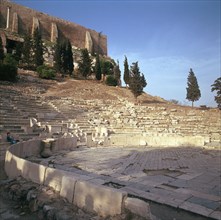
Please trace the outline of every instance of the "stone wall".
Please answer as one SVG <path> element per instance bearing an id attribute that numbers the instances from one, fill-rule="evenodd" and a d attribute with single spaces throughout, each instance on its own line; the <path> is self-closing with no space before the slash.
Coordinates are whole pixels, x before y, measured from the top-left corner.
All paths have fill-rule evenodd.
<path id="1" fill-rule="evenodd" d="M 14 178 L 20 176 L 26 179 L 42 185 L 49 186 L 55 190 L 63 197 L 78 207 L 86 210 L 90 212 L 95 212 L 103 217 L 119 215 L 123 214 L 128 211 L 145 219 L 151 220 L 152 216 L 150 211 L 149 204 L 140 200 L 132 198 L 128 198 L 127 192 L 111 188 L 88 181 L 93 179 L 97 182 L 103 182 L 92 175 L 86 176 L 71 172 L 56 169 L 25 160 L 26 157 L 33 155 L 39 155 L 41 148 L 41 140 L 32 140 L 30 141 L 18 143 L 11 146 L 6 153 L 5 162 L 5 171 L 9 178 Z M 55 144 L 58 151 L 64 149 L 77 147 L 76 138 L 65 138 L 63 139 L 58 139 Z"/>
<path id="2" fill-rule="evenodd" d="M 86 47 L 91 48 L 91 41 L 90 43 L 87 36 L 92 40 L 93 48 L 95 52 L 99 52 L 103 55 L 107 55 L 107 36 L 90 29 L 84 27 L 77 24 L 54 17 L 48 15 L 31 9 L 5 0 L 0 0 L 0 31 L 10 38 L 12 37 L 12 32 L 16 36 L 23 36 L 28 30 L 31 34 L 35 28 L 39 27 L 42 35 L 43 39 L 54 42 L 57 36 L 60 38 L 64 37 L 68 38 L 71 42 L 73 46 L 80 48 L 84 48 Z"/>

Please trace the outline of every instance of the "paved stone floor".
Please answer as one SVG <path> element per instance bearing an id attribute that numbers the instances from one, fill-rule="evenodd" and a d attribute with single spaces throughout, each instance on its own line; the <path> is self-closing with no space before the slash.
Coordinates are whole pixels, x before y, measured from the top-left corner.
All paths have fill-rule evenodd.
<path id="1" fill-rule="evenodd" d="M 188 147 L 178 148 L 157 148 L 141 147 L 137 148 L 133 147 L 128 148 L 122 147 L 105 147 L 93 148 L 81 147 L 73 151 L 63 151 L 58 153 L 47 159 L 37 158 L 29 158 L 30 160 L 53 167 L 89 176 L 87 180 L 99 184 L 101 184 L 127 191 L 131 195 L 141 198 L 145 200 L 151 201 L 199 214 L 206 217 L 216 219 L 221 219 L 221 151 L 213 149 L 193 148 Z"/>

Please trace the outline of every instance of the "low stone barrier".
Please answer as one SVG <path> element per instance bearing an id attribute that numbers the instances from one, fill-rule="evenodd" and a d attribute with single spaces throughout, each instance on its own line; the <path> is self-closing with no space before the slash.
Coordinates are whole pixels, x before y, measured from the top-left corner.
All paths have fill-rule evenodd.
<path id="1" fill-rule="evenodd" d="M 65 198 L 71 203 L 81 208 L 91 212 L 95 212 L 104 217 L 119 215 L 128 211 L 135 215 L 140 216 L 146 219 L 151 219 L 151 215 L 148 203 L 142 202 L 139 200 L 128 200 L 126 192 L 110 188 L 106 186 L 94 184 L 85 180 L 88 178 L 81 178 L 81 175 L 56 169 L 33 163 L 24 159 L 25 158 L 32 155 L 39 155 L 41 151 L 41 140 L 30 140 L 32 141 L 23 142 L 12 145 L 6 152 L 5 161 L 5 171 L 9 178 L 13 178 L 21 176 L 28 180 L 32 181 L 36 183 L 51 187 L 60 193 L 61 196 Z M 56 151 L 63 149 L 72 149 L 77 146 L 77 137 L 72 138 L 62 138 L 55 141 L 53 150 Z M 144 212 L 146 216 L 141 216 Z"/>
<path id="2" fill-rule="evenodd" d="M 131 133 L 132 134 L 112 134 L 107 138 L 106 139 L 104 143 L 104 146 L 145 146 L 145 145 L 149 146 L 158 147 L 180 147 L 184 146 L 193 147 L 201 147 L 210 142 L 209 138 L 204 137 L 200 136 L 190 136 L 170 135 L 164 135 L 166 136 L 160 135 L 162 136 L 158 135 L 139 134 L 135 134 Z"/>

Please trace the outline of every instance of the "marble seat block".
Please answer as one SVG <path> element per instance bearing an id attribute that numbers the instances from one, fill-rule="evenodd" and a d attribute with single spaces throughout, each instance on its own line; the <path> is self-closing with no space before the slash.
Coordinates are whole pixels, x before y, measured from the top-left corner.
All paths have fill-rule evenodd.
<path id="1" fill-rule="evenodd" d="M 92 184 L 92 183 L 80 181 L 76 183 L 73 203 L 79 207 L 79 208 L 83 208 L 89 211 L 94 212 L 94 211 L 100 215 L 104 217 L 107 216 L 113 216 L 119 214 L 121 214 L 122 210 L 122 203 L 124 199 L 127 195 L 127 193 L 122 191 L 118 191 L 114 189 L 102 186 Z"/>
<path id="2" fill-rule="evenodd" d="M 152 219 L 149 204 L 141 200 L 134 198 L 127 198 L 125 201 L 125 209 L 129 210 L 132 213 L 139 216 L 143 217 L 145 219 L 150 220 Z"/>
<path id="3" fill-rule="evenodd" d="M 25 161 L 25 159 L 23 164 L 22 171 L 22 175 L 25 179 L 30 180 L 34 182 L 39 184 L 43 184 L 44 182 L 44 180 L 46 168 L 45 166 L 30 162 L 31 161 Z"/>
<path id="4" fill-rule="evenodd" d="M 60 196 L 64 197 L 65 198 L 71 203 L 73 202 L 74 191 L 76 182 L 78 178 L 77 178 L 73 176 L 69 177 L 71 176 L 63 176 L 62 179 L 60 194 Z"/>
<path id="5" fill-rule="evenodd" d="M 45 174 L 45 176 L 44 185 L 52 187 L 53 189 L 59 192 L 61 191 L 62 185 L 62 180 L 63 176 L 69 176 L 70 174 L 70 173 L 60 170 L 55 169 L 53 168 L 47 167 Z"/>

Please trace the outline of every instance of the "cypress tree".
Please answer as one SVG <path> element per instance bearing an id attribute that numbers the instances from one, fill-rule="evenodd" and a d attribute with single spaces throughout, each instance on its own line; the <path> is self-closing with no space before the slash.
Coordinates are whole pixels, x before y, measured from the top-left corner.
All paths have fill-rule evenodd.
<path id="1" fill-rule="evenodd" d="M 0 62 L 2 62 L 4 58 L 4 52 L 2 40 L 1 35 L 0 38 Z"/>
<path id="2" fill-rule="evenodd" d="M 198 99 L 201 97 L 201 93 L 198 85 L 197 79 L 194 73 L 190 67 L 190 70 L 187 81 L 187 89 L 186 87 L 187 92 L 186 99 L 192 102 L 192 108 L 193 106 L 194 101 L 200 100 Z"/>
<path id="3" fill-rule="evenodd" d="M 96 56 L 95 70 L 96 78 L 97 80 L 101 80 L 101 67 L 100 60 L 98 52 Z"/>
<path id="4" fill-rule="evenodd" d="M 58 38 L 55 46 L 54 57 L 54 67 L 57 72 L 61 72 L 62 65 L 61 58 L 61 46 L 58 40 Z"/>
<path id="5" fill-rule="evenodd" d="M 30 34 L 27 33 L 24 38 L 24 44 L 23 42 L 22 52 L 23 56 L 22 61 L 24 64 L 29 65 L 32 63 L 32 58 L 31 54 L 32 50 L 32 40 Z"/>
<path id="6" fill-rule="evenodd" d="M 144 76 L 144 74 L 142 74 L 141 77 L 141 83 L 143 87 L 144 88 L 145 88 L 147 84 L 146 80 Z"/>
<path id="7" fill-rule="evenodd" d="M 121 86 L 121 73 L 119 65 L 119 61 L 117 59 L 117 63 L 114 68 L 114 74 L 116 81 L 117 79 L 118 85 L 119 86 Z"/>
<path id="8" fill-rule="evenodd" d="M 71 44 L 69 40 L 67 40 L 66 43 L 66 51 L 67 67 L 67 71 L 69 75 L 72 75 L 73 73 L 74 68 L 73 59 L 73 55 L 72 48 Z"/>
<path id="9" fill-rule="evenodd" d="M 33 49 L 34 55 L 33 59 L 35 67 L 43 65 L 44 61 L 43 54 L 43 45 L 41 36 L 40 32 L 38 28 L 36 28 L 33 35 Z"/>
<path id="10" fill-rule="evenodd" d="M 129 86 L 130 77 L 129 68 L 127 58 L 125 55 L 124 66 L 124 81 L 127 87 L 128 84 Z"/>
<path id="11" fill-rule="evenodd" d="M 88 74 L 89 76 L 91 72 L 91 60 L 89 56 L 89 54 L 87 49 L 82 49 L 81 52 L 81 58 L 78 64 L 79 64 L 79 70 L 83 77 L 87 78 Z"/>
<path id="12" fill-rule="evenodd" d="M 215 96 L 215 100 L 217 104 L 219 109 L 221 109 L 221 77 L 217 78 L 214 82 L 215 83 L 210 86 L 212 87 L 211 89 L 212 93 L 214 91 L 216 91 L 217 95 Z"/>
<path id="13" fill-rule="evenodd" d="M 138 65 L 138 62 L 134 62 L 130 68 L 130 73 L 129 88 L 132 92 L 135 98 L 136 98 L 140 95 L 142 94 L 144 86 L 144 82 L 142 78 L 144 78 L 144 75 L 143 74 L 141 75 Z"/>
<path id="14" fill-rule="evenodd" d="M 67 40 L 64 40 L 61 44 L 61 71 L 63 74 L 67 74 L 68 66 L 68 59 L 66 46 L 67 44 Z"/>
<path id="15" fill-rule="evenodd" d="M 18 63 L 21 59 L 22 53 L 22 43 L 18 42 L 17 41 L 16 48 L 14 56 L 15 59 Z"/>

